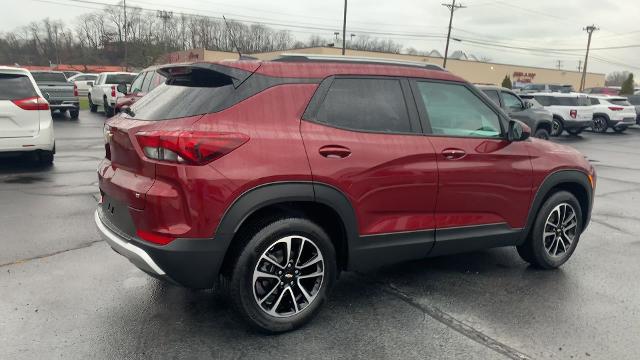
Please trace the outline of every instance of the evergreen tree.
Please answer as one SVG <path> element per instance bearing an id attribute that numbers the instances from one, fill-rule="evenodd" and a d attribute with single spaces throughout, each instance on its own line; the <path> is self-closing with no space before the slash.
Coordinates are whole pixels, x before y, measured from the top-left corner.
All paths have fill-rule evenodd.
<path id="1" fill-rule="evenodd" d="M 508 75 L 505 75 L 505 77 L 502 82 L 502 87 L 510 89 L 512 89 L 512 83 Z"/>
<path id="2" fill-rule="evenodd" d="M 634 89 L 635 85 L 634 78 L 632 73 L 630 73 L 627 79 L 623 82 L 620 94 L 625 95 L 633 95 L 634 93 Z"/>

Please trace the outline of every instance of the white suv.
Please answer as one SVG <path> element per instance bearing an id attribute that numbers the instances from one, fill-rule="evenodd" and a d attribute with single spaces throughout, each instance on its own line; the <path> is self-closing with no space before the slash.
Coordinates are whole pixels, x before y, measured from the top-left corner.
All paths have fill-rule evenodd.
<path id="1" fill-rule="evenodd" d="M 0 66 L 0 156 L 15 155 L 27 152 L 33 153 L 42 164 L 50 164 L 54 161 L 55 144 L 52 119 L 49 104 L 43 97 L 30 72 L 24 69 Z"/>
<path id="2" fill-rule="evenodd" d="M 573 93 L 538 93 L 526 94 L 530 97 L 532 97 L 546 109 L 553 114 L 552 129 L 551 136 L 559 136 L 565 130 L 572 135 L 579 135 L 583 130 L 592 126 L 593 116 L 593 109 L 590 101 L 586 94 Z"/>
<path id="3" fill-rule="evenodd" d="M 601 95 L 590 95 L 590 101 L 594 110 L 593 123 L 592 127 L 594 132 L 603 133 L 610 127 L 617 132 L 624 132 L 630 126 L 636 124 L 636 109 L 625 97 Z"/>

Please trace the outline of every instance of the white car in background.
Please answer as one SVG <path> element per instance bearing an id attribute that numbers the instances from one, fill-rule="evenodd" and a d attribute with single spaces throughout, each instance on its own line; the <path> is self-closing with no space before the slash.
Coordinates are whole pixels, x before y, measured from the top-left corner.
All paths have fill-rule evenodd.
<path id="1" fill-rule="evenodd" d="M 553 115 L 551 136 L 560 136 L 564 130 L 573 135 L 579 135 L 583 130 L 592 126 L 593 116 L 593 110 L 590 100 L 586 94 L 576 93 L 573 92 L 569 93 L 531 93 L 526 95 L 532 97 Z M 526 96 L 521 97 L 526 98 Z"/>
<path id="2" fill-rule="evenodd" d="M 88 96 L 90 111 L 96 113 L 98 106 L 102 106 L 105 114 L 108 117 L 114 116 L 115 111 L 116 99 L 125 95 L 117 90 L 117 86 L 122 83 L 129 85 L 132 83 L 137 74 L 138 73 L 116 72 L 104 72 L 99 74 L 97 79 L 93 82 L 89 82 L 89 87 Z"/>
<path id="3" fill-rule="evenodd" d="M 89 82 L 95 82 L 99 74 L 87 74 L 81 73 L 70 77 L 68 80 L 71 83 L 75 84 L 74 90 L 75 96 L 79 96 L 83 97 L 87 96 L 89 88 Z"/>
<path id="4" fill-rule="evenodd" d="M 49 103 L 45 100 L 34 79 L 28 70 L 17 68 L 0 66 L 0 156 L 16 155 L 26 153 L 32 153 L 42 164 L 51 164 L 54 158 L 55 150 L 55 143 L 52 118 Z"/>
<path id="5" fill-rule="evenodd" d="M 636 108 L 630 103 L 626 97 L 602 95 L 591 95 L 589 98 L 594 111 L 592 128 L 594 132 L 601 133 L 605 133 L 610 127 L 616 132 L 624 132 L 628 127 L 636 124 Z"/>

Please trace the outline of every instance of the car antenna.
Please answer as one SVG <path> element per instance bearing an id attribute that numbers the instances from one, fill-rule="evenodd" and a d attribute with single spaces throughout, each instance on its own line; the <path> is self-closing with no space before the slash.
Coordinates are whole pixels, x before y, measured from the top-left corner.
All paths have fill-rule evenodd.
<path id="1" fill-rule="evenodd" d="M 257 58 L 249 56 L 246 56 L 242 54 L 239 47 L 238 47 L 235 35 L 232 30 L 225 16 L 223 14 L 223 19 L 225 23 L 226 28 L 231 38 L 233 45 L 235 48 L 239 56 L 239 60 L 257 60 Z"/>

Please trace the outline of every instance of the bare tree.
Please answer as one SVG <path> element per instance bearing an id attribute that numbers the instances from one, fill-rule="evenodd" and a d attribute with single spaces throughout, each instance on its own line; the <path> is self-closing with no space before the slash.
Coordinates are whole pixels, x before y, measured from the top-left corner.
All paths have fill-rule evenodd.
<path id="1" fill-rule="evenodd" d="M 629 77 L 630 72 L 626 71 L 616 71 L 606 75 L 605 82 L 605 86 L 622 86 L 623 82 Z"/>

